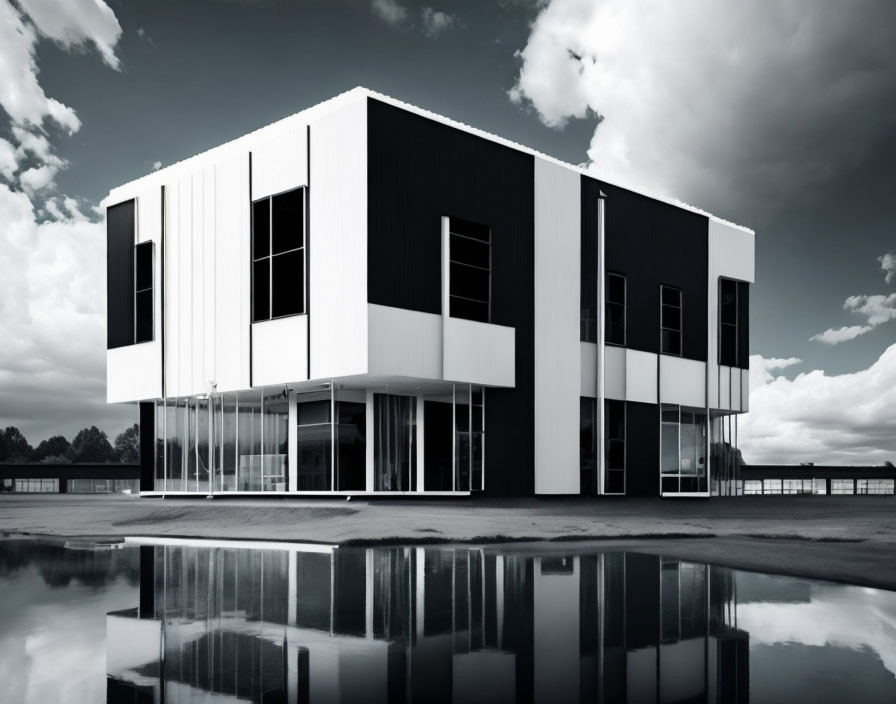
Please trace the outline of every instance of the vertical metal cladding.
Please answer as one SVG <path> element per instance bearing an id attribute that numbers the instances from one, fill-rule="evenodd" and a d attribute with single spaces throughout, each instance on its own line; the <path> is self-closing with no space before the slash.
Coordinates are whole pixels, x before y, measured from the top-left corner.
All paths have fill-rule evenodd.
<path id="1" fill-rule="evenodd" d="M 708 218 L 677 207 L 582 175 L 582 291 L 593 298 L 596 289 L 595 270 L 584 263 L 596 259 L 597 199 L 601 189 L 607 196 L 605 223 L 605 251 L 606 269 L 624 274 L 626 279 L 627 348 L 659 354 L 660 332 L 660 284 L 676 287 L 682 290 L 682 357 L 702 361 L 707 361 L 707 336 Z"/>
<path id="2" fill-rule="evenodd" d="M 488 390 L 486 407 L 487 447 L 486 494 L 531 495 L 534 491 L 533 445 L 534 421 L 534 157 L 370 98 L 368 105 L 368 302 L 436 314 L 441 314 L 440 218 L 446 214 L 492 227 L 492 267 L 491 322 L 516 328 L 516 388 Z"/>
<path id="3" fill-rule="evenodd" d="M 155 402 L 140 402 L 139 407 L 139 419 L 140 425 L 139 448 L 140 476 L 140 491 L 150 491 L 154 489 L 155 450 Z"/>
<path id="4" fill-rule="evenodd" d="M 135 201 L 133 199 L 107 208 L 107 348 L 112 349 L 134 344 L 134 255 L 135 233 Z"/>

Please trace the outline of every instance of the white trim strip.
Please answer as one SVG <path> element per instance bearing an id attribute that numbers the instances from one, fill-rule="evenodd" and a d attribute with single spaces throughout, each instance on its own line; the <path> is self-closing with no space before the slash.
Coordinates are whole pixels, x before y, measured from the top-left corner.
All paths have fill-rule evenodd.
<path id="1" fill-rule="evenodd" d="M 230 540 L 141 536 L 125 536 L 124 543 L 131 545 L 143 545 L 188 547 L 254 549 L 277 550 L 330 554 L 340 547 L 334 544 L 294 543 L 279 541 L 243 540 Z"/>

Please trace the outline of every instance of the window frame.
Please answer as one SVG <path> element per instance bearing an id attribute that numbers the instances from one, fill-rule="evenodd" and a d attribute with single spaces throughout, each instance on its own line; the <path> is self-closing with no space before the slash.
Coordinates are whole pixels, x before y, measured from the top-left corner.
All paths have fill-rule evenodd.
<path id="1" fill-rule="evenodd" d="M 251 296 L 250 306 L 251 323 L 265 322 L 294 316 L 308 314 L 307 277 L 308 264 L 307 247 L 307 226 L 308 190 L 306 186 L 300 186 L 262 197 L 251 201 L 250 256 Z M 274 315 L 274 258 L 294 253 L 301 252 L 301 261 L 302 283 L 300 293 L 301 302 L 298 311 Z M 302 212 L 301 221 L 301 244 L 297 247 L 275 253 L 273 245 L 274 229 L 274 198 L 296 192 L 301 191 Z M 256 223 L 255 210 L 257 205 L 266 201 L 268 205 L 268 246 L 266 255 L 257 257 L 255 251 L 256 238 L 255 233 Z M 267 317 L 256 317 L 256 264 L 267 259 Z"/>
<path id="2" fill-rule="evenodd" d="M 659 350 L 661 354 L 677 357 L 683 357 L 683 293 L 682 288 L 666 284 L 660 284 L 659 298 L 660 330 Z M 664 306 L 669 305 L 664 303 L 664 292 L 666 289 L 678 292 L 678 318 L 679 325 L 678 330 L 664 326 L 663 311 Z M 677 352 L 671 352 L 663 349 L 663 335 L 664 331 L 677 333 L 679 342 Z"/>
<path id="3" fill-rule="evenodd" d="M 626 275 L 616 271 L 607 271 L 605 275 L 605 299 L 604 306 L 605 310 L 604 321 L 604 343 L 610 345 L 622 347 L 626 347 L 627 337 L 627 279 Z M 622 309 L 622 342 L 617 342 L 611 341 L 609 333 L 609 305 L 621 305 Z M 622 279 L 623 291 L 623 298 L 621 303 L 615 301 L 611 301 L 609 295 L 609 283 L 610 277 L 617 277 Z"/>
<path id="4" fill-rule="evenodd" d="M 724 366 L 739 367 L 739 340 L 740 336 L 739 291 L 738 280 L 720 276 L 718 282 L 718 338 L 717 343 L 718 363 Z M 734 309 L 734 323 L 724 323 L 722 312 L 723 298 L 723 287 L 726 283 L 731 285 L 734 295 L 733 305 Z M 725 327 L 734 329 L 733 352 L 733 359 L 727 357 L 725 353 L 725 347 L 723 343 Z"/>
<path id="5" fill-rule="evenodd" d="M 446 314 L 450 317 L 488 324 L 492 323 L 493 258 L 492 245 L 492 226 L 453 216 L 447 216 L 448 222 L 448 254 L 447 258 L 448 276 L 448 283 L 447 300 L 449 308 Z M 460 266 L 479 271 L 485 271 L 488 278 L 487 297 L 485 301 L 455 294 L 453 290 L 454 277 L 451 276 L 451 270 L 453 266 Z M 452 255 L 454 238 L 458 238 L 484 245 L 488 248 L 488 267 L 486 268 L 456 260 Z M 485 320 L 454 314 L 453 298 L 479 305 L 486 304 L 487 312 Z M 484 240 L 455 231 L 454 222 L 465 223 L 486 229 L 489 239 Z"/>
<path id="6" fill-rule="evenodd" d="M 133 301 L 134 317 L 133 344 L 139 344 L 147 342 L 152 342 L 155 338 L 155 296 L 154 292 L 155 276 L 155 250 L 154 241 L 135 242 L 134 249 L 134 286 Z M 150 305 L 149 338 L 140 338 L 140 326 L 138 298 L 139 294 L 149 292 Z M 149 287 L 139 288 L 139 268 L 140 251 L 148 249 L 150 261 L 149 268 Z"/>
<path id="7" fill-rule="evenodd" d="M 604 495 L 627 495 L 627 456 L 628 444 L 627 440 L 628 412 L 628 404 L 624 401 L 604 398 L 605 425 L 604 432 Z M 621 409 L 622 427 L 622 438 L 610 437 L 610 426 L 611 406 L 616 405 L 617 409 Z M 622 442 L 622 468 L 610 468 L 610 445 L 615 442 Z M 623 478 L 622 492 L 608 491 L 610 472 L 621 473 Z"/>

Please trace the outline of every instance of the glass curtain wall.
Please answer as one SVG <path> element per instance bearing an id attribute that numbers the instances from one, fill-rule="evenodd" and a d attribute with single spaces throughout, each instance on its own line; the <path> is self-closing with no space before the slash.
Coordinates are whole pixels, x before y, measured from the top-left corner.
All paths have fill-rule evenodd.
<path id="1" fill-rule="evenodd" d="M 662 493 L 688 493 L 705 492 L 707 488 L 706 465 L 705 459 L 706 447 L 706 413 L 699 411 L 694 411 L 671 405 L 663 405 L 661 412 L 661 485 Z"/>
<path id="2" fill-rule="evenodd" d="M 482 388 L 456 387 L 455 395 L 455 491 L 483 491 L 484 429 L 484 396 Z"/>
<path id="3" fill-rule="evenodd" d="M 298 403 L 297 408 L 297 448 L 298 462 L 297 489 L 308 491 L 326 491 L 331 489 L 335 474 L 335 489 L 342 491 L 364 491 L 366 486 L 366 403 L 337 399 L 325 399 Z M 333 415 L 331 410 L 335 406 L 335 427 L 331 424 Z M 335 454 L 332 445 L 334 437 L 336 442 Z M 331 468 L 335 458 L 335 473 Z"/>
<path id="4" fill-rule="evenodd" d="M 215 395 L 210 399 L 170 399 L 158 402 L 156 412 L 156 491 L 186 491 L 203 493 L 237 491 L 285 491 L 288 486 L 288 400 L 281 391 L 269 393 L 263 398 L 260 389 Z"/>
<path id="5" fill-rule="evenodd" d="M 598 493 L 597 478 L 597 453 L 596 398 L 580 397 L 580 493 L 584 495 L 594 495 Z"/>
<path id="6" fill-rule="evenodd" d="M 736 418 L 733 414 L 726 414 L 710 411 L 710 438 L 711 494 L 718 496 L 731 496 L 736 495 L 740 477 L 741 456 L 736 444 L 736 434 L 735 430 Z"/>
<path id="7" fill-rule="evenodd" d="M 416 485 L 416 398 L 408 396 L 374 394 L 374 487 L 376 491 L 415 491 Z"/>
<path id="8" fill-rule="evenodd" d="M 326 491 L 331 489 L 332 472 L 331 467 L 332 456 L 331 445 L 332 434 L 331 423 L 331 401 L 327 399 L 298 403 L 297 408 L 297 490 L 302 491 Z"/>

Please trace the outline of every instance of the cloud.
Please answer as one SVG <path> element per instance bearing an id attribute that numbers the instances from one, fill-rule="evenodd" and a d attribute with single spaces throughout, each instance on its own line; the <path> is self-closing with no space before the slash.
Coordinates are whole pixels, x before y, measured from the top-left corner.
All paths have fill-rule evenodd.
<path id="1" fill-rule="evenodd" d="M 11 181 L 18 167 L 18 159 L 16 153 L 16 147 L 6 139 L 0 138 L 0 175 Z"/>
<path id="2" fill-rule="evenodd" d="M 896 280 L 896 250 L 894 250 L 885 254 L 878 258 L 881 265 L 881 270 L 885 272 L 885 282 L 889 284 Z"/>
<path id="3" fill-rule="evenodd" d="M 88 43 L 94 44 L 108 67 L 118 70 L 121 63 L 113 50 L 123 31 L 114 13 L 103 0 L 20 0 L 22 8 L 29 16 L 41 34 L 54 40 L 66 49 L 83 47 Z"/>
<path id="4" fill-rule="evenodd" d="M 865 316 L 867 320 L 867 325 L 843 327 L 839 329 L 829 329 L 810 338 L 811 341 L 817 341 L 832 345 L 853 339 L 872 330 L 876 327 L 892 319 L 896 319 L 896 293 L 888 296 L 880 295 L 860 295 L 848 297 L 844 303 L 843 307 L 846 311 Z"/>
<path id="5" fill-rule="evenodd" d="M 857 163 L 896 128 L 896 92 L 892 89 L 896 55 L 891 49 L 891 23 L 882 19 L 890 4 L 875 0 L 833 6 L 808 0 L 773 3 L 732 3 L 721 0 L 692 0 L 683 4 L 656 0 L 551 0 L 537 13 L 524 48 L 518 54 L 521 65 L 509 98 L 533 109 L 546 125 L 561 128 L 567 120 L 589 118 L 597 122 L 587 153 L 596 175 L 689 200 L 711 203 L 715 209 L 747 212 L 761 203 L 764 213 L 776 204 L 792 208 L 795 199 L 804 198 Z M 831 134 L 846 134 L 850 139 L 831 140 Z M 861 129 L 855 129 L 857 114 L 862 116 Z"/>
<path id="6" fill-rule="evenodd" d="M 37 80 L 38 71 L 35 58 L 36 34 L 31 24 L 6 0 L 0 0 L 0 104 L 15 124 L 40 126 L 49 118 L 70 133 L 76 132 L 80 127 L 80 122 L 74 110 L 46 95 Z"/>
<path id="7" fill-rule="evenodd" d="M 63 202 L 69 218 L 52 199 L 45 206 L 60 222 L 37 222 L 30 196 L 0 184 L 0 272 L 0 340 L 0 426 L 17 425 L 35 443 L 51 434 L 62 433 L 69 437 L 86 424 L 95 423 L 113 433 L 134 421 L 134 408 L 105 406 L 105 251 L 103 223 L 74 215 L 80 212 L 74 199 L 66 198 Z"/>
<path id="8" fill-rule="evenodd" d="M 773 372 L 791 365 L 774 364 L 782 360 L 767 360 L 757 355 L 750 357 L 751 377 L 750 412 L 739 418 L 739 445 L 748 464 L 812 462 L 823 464 L 881 464 L 885 461 L 896 461 L 896 343 L 884 351 L 878 360 L 868 368 L 854 373 L 828 375 L 821 369 L 799 374 L 792 380 Z"/>
<path id="9" fill-rule="evenodd" d="M 397 26 L 403 23 L 407 19 L 408 15 L 407 9 L 395 0 L 372 0 L 372 9 L 375 15 L 391 26 Z"/>
<path id="10" fill-rule="evenodd" d="M 59 166 L 49 165 L 45 165 L 25 170 L 19 177 L 19 181 L 25 192 L 33 195 L 35 192 L 55 186 L 54 178 L 59 169 Z"/>
<path id="11" fill-rule="evenodd" d="M 426 36 L 434 38 L 444 31 L 454 26 L 457 20 L 457 16 L 440 11 L 435 10 L 430 7 L 424 7 L 421 11 L 423 26 L 423 31 Z"/>
<path id="12" fill-rule="evenodd" d="M 152 165 L 152 171 L 156 171 L 160 169 L 162 165 L 161 161 L 155 161 Z"/>

